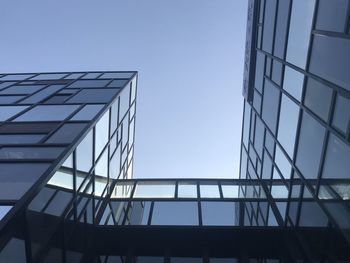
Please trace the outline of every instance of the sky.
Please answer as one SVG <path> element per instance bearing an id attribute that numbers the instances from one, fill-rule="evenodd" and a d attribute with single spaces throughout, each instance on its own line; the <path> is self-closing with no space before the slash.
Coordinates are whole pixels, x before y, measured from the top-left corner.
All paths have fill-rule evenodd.
<path id="1" fill-rule="evenodd" d="M 248 0 L 106 0 L 102 1 L 90 0 L 15 0 L 2 0 L 0 4 L 0 72 L 29 72 L 119 70 L 137 70 L 139 74 L 138 84 L 134 171 L 134 178 L 199 178 L 234 178 L 238 176 L 243 100 L 242 89 L 245 36 Z"/>

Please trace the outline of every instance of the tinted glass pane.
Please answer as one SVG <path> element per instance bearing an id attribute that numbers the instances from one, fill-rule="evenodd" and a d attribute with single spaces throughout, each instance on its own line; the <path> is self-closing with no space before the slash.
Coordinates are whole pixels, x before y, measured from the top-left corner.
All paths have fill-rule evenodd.
<path id="1" fill-rule="evenodd" d="M 256 120 L 255 137 L 254 142 L 254 146 L 260 158 L 262 158 L 263 147 L 264 133 L 264 126 L 262 122 L 258 117 Z"/>
<path id="2" fill-rule="evenodd" d="M 350 147 L 343 142 L 334 135 L 330 133 L 326 154 L 325 162 L 323 170 L 323 178 L 345 178 L 350 179 Z"/>
<path id="3" fill-rule="evenodd" d="M 202 216 L 202 221 L 203 225 L 234 225 L 235 221 L 235 203 L 233 202 L 201 202 Z"/>
<path id="4" fill-rule="evenodd" d="M 271 132 L 266 131 L 265 134 L 265 147 L 272 157 L 274 153 L 274 151 L 275 143 L 273 138 L 271 134 L 269 133 Z"/>
<path id="5" fill-rule="evenodd" d="M 220 198 L 220 194 L 219 189 L 217 184 L 201 184 L 200 187 L 200 197 L 203 198 Z"/>
<path id="6" fill-rule="evenodd" d="M 276 26 L 275 42 L 274 51 L 274 55 L 278 57 L 283 59 L 284 58 L 285 48 L 286 35 L 287 31 L 288 19 L 290 0 L 279 0 L 278 3 L 278 10 Z"/>
<path id="7" fill-rule="evenodd" d="M 125 87 L 120 95 L 120 99 L 119 114 L 119 122 L 123 120 L 122 119 L 128 110 L 129 108 L 130 93 L 130 89 L 129 87 Z"/>
<path id="8" fill-rule="evenodd" d="M 307 53 L 309 45 L 310 35 L 314 10 L 315 0 L 307 0 L 309 1 L 301 0 L 294 0 L 292 4 L 291 18 L 290 23 L 288 43 L 287 52 L 287 61 L 301 68 L 305 68 L 307 57 Z"/>
<path id="9" fill-rule="evenodd" d="M 323 144 L 325 133 L 325 128 L 318 123 L 315 119 L 305 112 L 304 111 L 303 115 L 298 146 L 298 153 L 296 159 L 296 164 L 306 179 L 307 178 L 316 178 L 318 173 L 319 163 L 320 165 L 321 152 Z"/>
<path id="10" fill-rule="evenodd" d="M 20 134 L 18 135 L 0 135 L 0 144 L 13 144 L 32 143 L 36 143 L 40 141 L 45 135 L 41 134 Z"/>
<path id="11" fill-rule="evenodd" d="M 346 98 L 339 95 L 338 94 L 336 101 L 333 118 L 332 125 L 344 133 L 346 133 L 348 128 L 350 124 L 350 100 Z"/>
<path id="12" fill-rule="evenodd" d="M 70 119 L 73 120 L 92 120 L 97 114 L 104 106 L 105 105 L 86 105 L 77 113 Z"/>
<path id="13" fill-rule="evenodd" d="M 67 98 L 68 99 L 71 96 L 69 95 L 56 95 L 54 96 L 53 96 L 44 101 L 45 104 L 63 104 Z"/>
<path id="14" fill-rule="evenodd" d="M 84 89 L 67 101 L 69 103 L 105 103 L 110 102 L 119 91 L 118 89 Z"/>
<path id="15" fill-rule="evenodd" d="M 54 133 L 46 142 L 51 143 L 71 143 L 80 133 L 85 127 L 87 125 L 84 123 L 69 123 L 65 124 Z"/>
<path id="16" fill-rule="evenodd" d="M 81 78 L 83 79 L 92 79 L 96 78 L 100 75 L 102 74 L 100 73 L 88 73 Z"/>
<path id="17" fill-rule="evenodd" d="M 222 186 L 223 197 L 226 198 L 237 198 L 238 196 L 239 186 L 237 185 L 222 185 L 221 188 Z"/>
<path id="18" fill-rule="evenodd" d="M 305 98 L 304 102 L 306 106 L 319 116 L 325 121 L 329 120 L 328 119 L 332 97 L 332 90 L 327 86 L 311 78 L 309 78 L 307 82 L 307 86 L 306 91 Z"/>
<path id="19" fill-rule="evenodd" d="M 109 73 L 105 73 L 99 78 L 126 78 L 128 79 L 135 73 L 131 72 L 111 72 Z"/>
<path id="20" fill-rule="evenodd" d="M 126 80 L 118 79 L 120 80 L 114 80 L 107 86 L 110 87 L 117 88 L 121 88 L 125 86 L 125 83 L 126 85 L 129 81 L 128 79 Z"/>
<path id="21" fill-rule="evenodd" d="M 82 76 L 84 73 L 73 73 L 71 74 L 64 78 L 67 79 L 76 79 Z"/>
<path id="22" fill-rule="evenodd" d="M 281 150 L 280 147 L 277 146 L 275 156 L 275 162 L 277 165 L 280 171 L 285 179 L 290 179 L 291 171 L 291 165 L 284 154 Z"/>
<path id="23" fill-rule="evenodd" d="M 31 79 L 32 80 L 45 80 L 56 79 L 60 79 L 66 76 L 68 74 L 64 74 L 58 73 L 60 74 L 52 73 L 44 73 L 46 74 L 41 74 Z"/>
<path id="24" fill-rule="evenodd" d="M 255 88 L 262 93 L 263 82 L 265 63 L 265 56 L 263 53 L 259 52 L 257 52 L 256 59 L 256 64 L 255 81 Z"/>
<path id="25" fill-rule="evenodd" d="M 0 78 L 1 81 L 10 80 L 23 80 L 28 78 L 34 75 L 30 74 L 13 74 L 11 75 L 7 75 L 3 77 Z"/>
<path id="26" fill-rule="evenodd" d="M 59 147 L 4 147 L 0 149 L 0 159 L 55 159 L 62 153 L 65 148 Z"/>
<path id="27" fill-rule="evenodd" d="M 49 164 L 43 163 L 0 163 L 0 199 L 5 200 L 14 200 L 19 199 L 46 170 L 49 166 Z"/>
<path id="28" fill-rule="evenodd" d="M 138 182 L 135 190 L 134 197 L 141 198 L 173 198 L 175 194 L 175 183 L 173 182 Z"/>
<path id="29" fill-rule="evenodd" d="M 271 179 L 272 169 L 272 161 L 270 157 L 266 154 L 266 152 L 265 151 L 263 164 L 262 177 L 264 179 Z"/>
<path id="30" fill-rule="evenodd" d="M 93 88 L 104 87 L 111 81 L 109 80 L 77 80 L 68 87 L 71 88 Z"/>
<path id="31" fill-rule="evenodd" d="M 109 111 L 107 111 L 97 123 L 95 127 L 95 160 L 96 160 L 107 143 L 109 138 Z"/>
<path id="32" fill-rule="evenodd" d="M 284 78 L 283 89 L 285 90 L 291 95 L 295 98 L 300 101 L 302 93 L 304 79 L 304 75 L 301 73 L 287 66 L 285 68 Z"/>
<path id="33" fill-rule="evenodd" d="M 279 97 L 280 93 L 278 89 L 272 85 L 269 81 L 266 81 L 264 90 L 263 103 L 262 116 L 264 120 L 273 133 L 277 132 L 276 131 L 277 119 L 278 109 Z"/>
<path id="34" fill-rule="evenodd" d="M 77 147 L 76 150 L 76 162 L 77 170 L 85 172 L 89 172 L 91 168 L 92 164 L 93 142 L 92 138 L 93 136 L 92 130 L 91 130 L 80 143 Z"/>
<path id="35" fill-rule="evenodd" d="M 282 71 L 282 63 L 281 63 L 276 60 L 273 61 L 272 75 L 272 79 L 276 84 L 281 85 Z"/>
<path id="36" fill-rule="evenodd" d="M 10 104 L 15 102 L 23 98 L 25 96 L 0 96 L 0 104 Z"/>
<path id="37" fill-rule="evenodd" d="M 154 225 L 198 225 L 199 221 L 198 220 L 198 206 L 197 202 L 155 202 L 153 212 L 151 224 Z"/>
<path id="38" fill-rule="evenodd" d="M 293 158 L 295 142 L 296 133 L 299 116 L 299 107 L 291 100 L 287 96 L 283 95 L 282 98 L 280 114 L 279 119 L 278 136 L 278 140 L 281 144 L 290 157 Z"/>
<path id="39" fill-rule="evenodd" d="M 317 203 L 313 202 L 303 202 L 301 208 L 299 224 L 301 226 L 308 226 L 313 227 L 322 226 L 326 226 L 328 221 L 326 216 Z"/>
<path id="40" fill-rule="evenodd" d="M 15 121 L 60 121 L 65 119 L 75 111 L 80 106 L 76 105 L 38 105 L 40 106 L 36 106 L 27 112 L 16 118 Z"/>
<path id="41" fill-rule="evenodd" d="M 0 94 L 31 94 L 35 92 L 36 92 L 46 86 L 42 85 L 27 85 L 25 86 L 12 86 L 1 91 L 0 90 Z"/>
<path id="42" fill-rule="evenodd" d="M 347 15 L 347 13 L 349 2 L 348 0 L 331 0 L 333 1 L 325 0 L 320 0 L 318 6 L 318 12 L 317 16 L 316 29 L 339 32 L 344 32 Z"/>
<path id="43" fill-rule="evenodd" d="M 39 102 L 53 94 L 60 89 L 64 87 L 63 85 L 52 85 L 50 86 L 27 98 L 24 100 L 20 102 L 22 103 L 26 103 L 30 104 Z"/>
<path id="44" fill-rule="evenodd" d="M 275 16 L 276 4 L 276 0 L 266 0 L 265 3 L 264 26 L 263 24 L 263 42 L 262 49 L 270 53 L 272 53 L 273 34 L 274 30 Z"/>
<path id="45" fill-rule="evenodd" d="M 4 121 L 10 118 L 24 110 L 29 106 L 0 106 L 0 121 Z"/>
<path id="46" fill-rule="evenodd" d="M 13 263 L 23 262 L 27 262 L 26 259 L 26 254 L 24 241 L 19 239 L 13 238 L 6 244 L 6 245 L 0 253 L 0 262 Z"/>
<path id="47" fill-rule="evenodd" d="M 136 257 L 134 262 L 132 263 L 162 263 L 164 262 L 164 258 L 162 257 L 154 257 L 138 256 L 140 257 Z"/>
<path id="48" fill-rule="evenodd" d="M 350 40 L 345 38 L 328 37 L 324 36 L 316 35 L 314 37 L 310 65 L 310 72 L 311 72 L 342 87 L 350 91 L 350 75 L 348 71 L 350 67 L 350 60 L 348 59 L 350 56 Z"/>
<path id="49" fill-rule="evenodd" d="M 242 140 L 246 147 L 247 149 L 248 147 L 248 146 L 250 122 L 251 109 L 249 104 L 245 101 L 244 115 L 243 138 Z"/>

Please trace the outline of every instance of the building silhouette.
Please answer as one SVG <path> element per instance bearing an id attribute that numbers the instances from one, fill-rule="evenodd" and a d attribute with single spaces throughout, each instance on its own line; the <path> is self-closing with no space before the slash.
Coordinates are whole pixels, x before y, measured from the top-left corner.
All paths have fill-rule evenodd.
<path id="1" fill-rule="evenodd" d="M 350 210 L 349 206 L 350 136 L 350 37 L 350 3 L 346 0 L 249 0 L 243 91 L 244 109 L 242 132 L 240 174 L 238 179 L 132 179 L 135 124 L 137 72 L 81 72 L 18 74 L 0 74 L 0 262 L 38 262 L 151 263 L 302 262 L 350 262 Z"/>

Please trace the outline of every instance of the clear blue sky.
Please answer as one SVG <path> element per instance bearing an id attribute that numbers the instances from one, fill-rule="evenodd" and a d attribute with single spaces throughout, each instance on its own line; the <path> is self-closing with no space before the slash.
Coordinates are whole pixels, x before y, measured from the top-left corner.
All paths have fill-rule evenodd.
<path id="1" fill-rule="evenodd" d="M 24 1 L 2 0 L 0 6 L 0 72 L 78 71 L 109 70 L 139 70 L 134 172 L 134 177 L 238 177 L 242 111 L 243 98 L 241 94 L 247 6 L 247 0 L 106 0 L 102 1 L 88 0 L 48 0 Z"/>

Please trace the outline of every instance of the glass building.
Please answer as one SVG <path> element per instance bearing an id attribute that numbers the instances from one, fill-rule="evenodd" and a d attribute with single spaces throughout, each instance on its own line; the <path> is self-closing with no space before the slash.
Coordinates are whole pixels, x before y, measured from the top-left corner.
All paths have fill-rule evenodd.
<path id="1" fill-rule="evenodd" d="M 135 120 L 137 72 L 101 72 L 14 74 L 0 74 L 0 263 L 22 262 L 161 263 L 219 263 L 350 262 L 350 81 L 348 72 L 350 67 L 350 4 L 348 0 L 249 0 L 243 91 L 245 101 L 242 134 L 240 176 L 236 179 L 132 179 Z"/>

